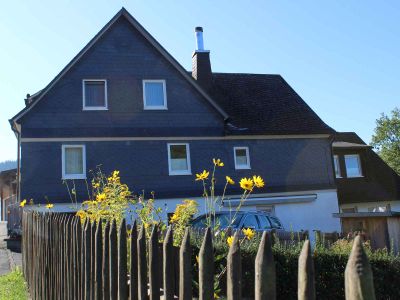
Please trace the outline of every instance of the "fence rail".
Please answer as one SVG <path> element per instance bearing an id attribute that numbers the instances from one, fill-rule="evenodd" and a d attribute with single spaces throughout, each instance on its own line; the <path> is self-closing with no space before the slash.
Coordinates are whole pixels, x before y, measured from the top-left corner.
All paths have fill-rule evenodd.
<path id="1" fill-rule="evenodd" d="M 138 300 L 163 298 L 168 300 L 178 298 L 183 300 L 192 299 L 192 249 L 190 245 L 190 230 L 187 229 L 178 253 L 172 243 L 172 228 L 168 229 L 163 244 L 159 243 L 157 227 L 152 227 L 150 240 L 146 240 L 146 229 L 142 225 L 138 233 L 135 223 L 127 237 L 125 220 L 118 227 L 115 221 L 110 224 L 84 222 L 83 226 L 79 218 L 70 215 L 24 211 L 22 219 L 23 231 L 23 271 L 32 299 L 101 299 Z M 356 237 L 345 273 L 345 292 L 347 300 L 364 299 L 375 299 L 371 268 L 363 248 L 360 237 Z M 276 299 L 276 274 L 270 233 L 264 231 L 255 261 L 255 299 Z M 199 255 L 199 299 L 209 300 L 214 298 L 214 258 L 212 233 L 208 228 L 205 232 Z M 313 258 L 311 251 L 310 242 L 305 240 L 299 259 L 298 270 L 298 300 L 315 299 L 315 284 Z M 236 233 L 227 258 L 227 299 L 233 300 L 242 299 L 242 277 L 239 233 Z M 129 264 L 126 262 L 129 250 Z"/>

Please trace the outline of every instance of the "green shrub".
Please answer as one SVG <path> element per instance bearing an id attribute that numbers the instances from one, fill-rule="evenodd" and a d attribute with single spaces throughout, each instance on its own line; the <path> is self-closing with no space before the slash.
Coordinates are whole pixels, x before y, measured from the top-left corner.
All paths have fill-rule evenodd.
<path id="1" fill-rule="evenodd" d="M 351 248 L 347 247 L 348 251 L 344 251 L 343 247 L 333 246 L 329 248 L 320 247 L 314 250 L 314 254 L 315 276 L 317 299 L 344 299 L 344 274 L 349 254 Z M 376 297 L 378 299 L 400 299 L 400 289 L 397 288 L 397 284 L 400 280 L 400 258 L 389 253 L 385 250 L 381 250 L 374 252 L 367 248 L 367 253 L 369 257 L 373 272 Z M 273 248 L 274 257 L 276 265 L 277 281 L 277 299 L 297 299 L 297 285 L 298 259 L 302 244 L 296 244 L 286 245 L 282 244 L 276 244 Z M 254 297 L 254 263 L 259 241 L 259 238 L 254 238 L 254 240 L 244 243 L 241 248 L 242 260 L 242 280 L 244 296 L 250 298 Z M 216 257 L 224 257 L 215 263 L 216 273 L 221 270 L 221 266 L 225 266 L 228 249 L 225 241 L 218 239 L 214 241 Z M 201 237 L 192 237 L 193 253 L 193 264 L 196 265 L 196 255 L 198 254 L 201 243 Z M 220 287 L 222 296 L 226 288 L 226 277 L 225 275 L 220 278 Z M 197 278 L 197 273 L 198 269 L 194 268 L 194 278 Z"/>

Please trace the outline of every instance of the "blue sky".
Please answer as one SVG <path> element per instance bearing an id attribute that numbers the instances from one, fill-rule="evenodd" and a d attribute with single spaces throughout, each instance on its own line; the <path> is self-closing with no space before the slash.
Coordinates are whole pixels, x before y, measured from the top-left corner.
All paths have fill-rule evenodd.
<path id="1" fill-rule="evenodd" d="M 123 6 L 188 70 L 191 66 L 191 54 L 195 47 L 194 26 L 204 26 L 205 47 L 211 51 L 211 62 L 213 71 L 281 74 L 326 123 L 339 131 L 355 131 L 369 143 L 377 119 L 381 112 L 389 113 L 396 105 L 400 107 L 400 54 L 400 2 L 396 1 L 254 1 L 234 1 L 230 0 L 208 1 L 176 1 L 147 0 L 143 1 L 70 1 L 64 0 L 46 1 L 8 1 L 3 3 L 0 12 L 0 141 L 0 160 L 16 159 L 16 141 L 7 121 L 23 107 L 25 95 L 41 89 L 53 78 L 102 27 Z"/>

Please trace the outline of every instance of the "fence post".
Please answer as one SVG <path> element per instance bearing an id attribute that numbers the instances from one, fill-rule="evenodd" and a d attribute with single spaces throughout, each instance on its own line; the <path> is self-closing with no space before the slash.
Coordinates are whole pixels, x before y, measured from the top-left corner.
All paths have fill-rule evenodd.
<path id="1" fill-rule="evenodd" d="M 311 252 L 311 248 L 310 241 L 306 240 L 303 245 L 300 255 L 298 265 L 298 300 L 315 300 L 315 288 L 314 267 L 313 260 Z"/>
<path id="2" fill-rule="evenodd" d="M 199 300 L 205 300 L 214 299 L 214 262 L 213 247 L 211 233 L 211 229 L 208 227 L 206 230 L 202 244 L 199 253 Z"/>
<path id="3" fill-rule="evenodd" d="M 267 231 L 264 231 L 262 237 L 258 250 L 255 261 L 255 299 L 257 300 L 276 299 L 276 274 L 275 263 L 272 251 L 272 247 L 271 236 Z"/>
<path id="4" fill-rule="evenodd" d="M 179 299 L 184 300 L 192 300 L 192 271 L 191 258 L 192 252 L 190 242 L 190 232 L 189 227 L 187 227 L 180 247 L 179 258 L 179 265 L 180 269 L 179 274 Z"/>
<path id="5" fill-rule="evenodd" d="M 165 237 L 163 244 L 163 280 L 164 296 L 164 300 L 174 300 L 174 281 L 175 277 L 174 262 L 173 236 L 172 226 L 169 226 L 168 230 Z"/>
<path id="6" fill-rule="evenodd" d="M 234 235 L 233 241 L 229 249 L 227 260 L 227 300 L 238 300 L 242 298 L 241 283 L 242 272 L 241 263 L 240 249 L 238 233 L 237 231 Z"/>
<path id="7" fill-rule="evenodd" d="M 146 250 L 146 236 L 144 224 L 142 222 L 137 242 L 137 251 L 138 257 L 137 261 L 138 265 L 138 296 L 140 300 L 145 300 L 148 298 L 147 295 L 147 273 Z"/>
<path id="8" fill-rule="evenodd" d="M 138 273 L 137 264 L 137 230 L 136 219 L 131 229 L 130 244 L 130 283 L 129 290 L 130 300 L 136 300 L 138 299 L 138 295 L 137 276 L 138 276 L 137 271 Z"/>
<path id="9" fill-rule="evenodd" d="M 84 279 L 85 280 L 84 285 L 84 298 L 88 300 L 90 300 L 92 295 L 91 294 L 91 283 L 90 285 L 91 275 L 90 273 L 91 271 L 91 225 L 89 219 L 87 219 L 86 222 L 84 232 L 84 243 L 83 247 L 85 260 Z"/>
<path id="10" fill-rule="evenodd" d="M 97 225 L 97 221 L 93 221 L 93 223 L 91 223 L 90 235 L 91 251 L 91 262 L 90 271 L 91 269 L 90 278 L 91 298 L 92 299 L 94 299 L 95 295 L 95 279 L 96 281 L 95 268 L 96 261 L 95 254 L 95 236 Z"/>
<path id="11" fill-rule="evenodd" d="M 124 218 L 121 223 L 119 228 L 118 249 L 118 300 L 125 300 L 128 298 L 127 281 L 127 252 L 126 229 L 126 222 Z"/>
<path id="12" fill-rule="evenodd" d="M 102 220 L 98 220 L 97 228 L 95 234 L 95 251 L 94 262 L 95 266 L 94 270 L 95 294 L 94 299 L 97 300 L 101 300 L 103 299 L 102 290 L 103 292 L 102 285 L 102 269 L 103 271 L 102 262 L 103 257 L 102 232 Z"/>
<path id="13" fill-rule="evenodd" d="M 81 254 L 82 236 L 82 232 L 81 219 L 77 217 L 77 221 L 75 226 L 76 238 L 76 273 L 77 275 L 75 280 L 76 286 L 76 299 L 81 300 L 79 299 L 83 299 L 82 295 L 81 294 L 81 280 L 82 274 L 81 269 L 82 271 L 81 264 Z"/>
<path id="14" fill-rule="evenodd" d="M 150 300 L 160 300 L 159 274 L 159 262 L 158 258 L 159 254 L 158 241 L 158 227 L 154 224 L 152 231 L 149 243 L 149 273 L 150 295 Z"/>
<path id="15" fill-rule="evenodd" d="M 112 222 L 110 230 L 109 241 L 109 259 L 110 263 L 109 267 L 110 273 L 110 298 L 113 299 L 117 299 L 118 295 L 118 262 L 117 239 L 117 227 L 115 219 Z"/>
<path id="16" fill-rule="evenodd" d="M 104 231 L 103 249 L 102 274 L 102 279 L 103 295 L 103 299 L 106 300 L 110 299 L 110 282 L 109 278 L 110 273 L 109 266 L 110 262 L 109 253 L 109 242 L 110 228 L 110 224 L 108 220 L 107 222 Z"/>
<path id="17" fill-rule="evenodd" d="M 354 240 L 352 250 L 347 263 L 345 271 L 345 294 L 346 300 L 375 300 L 375 296 L 372 271 L 370 264 L 362 244 L 361 238 L 358 234 Z"/>

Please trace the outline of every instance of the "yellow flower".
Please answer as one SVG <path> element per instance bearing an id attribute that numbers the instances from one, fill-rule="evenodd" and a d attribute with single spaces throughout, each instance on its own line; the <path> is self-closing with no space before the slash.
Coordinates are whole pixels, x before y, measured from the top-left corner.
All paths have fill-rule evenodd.
<path id="1" fill-rule="evenodd" d="M 105 193 L 100 193 L 102 194 L 98 194 L 96 197 L 96 200 L 99 202 L 103 201 L 107 198 L 106 197 Z"/>
<path id="2" fill-rule="evenodd" d="M 99 188 L 100 187 L 100 183 L 93 183 L 92 187 L 93 185 L 93 188 Z"/>
<path id="3" fill-rule="evenodd" d="M 198 265 L 199 263 L 199 256 L 196 255 L 196 261 Z"/>
<path id="4" fill-rule="evenodd" d="M 49 204 L 46 205 L 46 208 L 49 209 L 53 208 L 54 205 L 49 203 Z"/>
<path id="5" fill-rule="evenodd" d="M 112 175 L 114 178 L 119 177 L 119 174 L 120 172 L 116 170 L 114 170 Z"/>
<path id="6" fill-rule="evenodd" d="M 242 231 L 248 240 L 250 240 L 254 237 L 255 233 L 255 231 L 250 228 L 246 228 L 248 229 L 243 229 Z"/>
<path id="7" fill-rule="evenodd" d="M 173 223 L 177 221 L 178 220 L 178 216 L 175 212 L 171 218 L 170 217 L 170 222 Z"/>
<path id="8" fill-rule="evenodd" d="M 234 238 L 233 236 L 229 236 L 227 239 L 227 243 L 229 247 L 232 245 Z"/>
<path id="9" fill-rule="evenodd" d="M 219 159 L 217 159 L 213 158 L 213 162 L 215 166 L 222 167 L 224 166 L 224 163 Z"/>
<path id="10" fill-rule="evenodd" d="M 219 299 L 220 298 L 218 294 L 215 292 L 214 293 L 214 299 Z"/>
<path id="11" fill-rule="evenodd" d="M 78 212 L 77 210 L 76 216 L 77 216 L 82 219 L 85 218 L 86 218 L 86 214 L 85 211 L 81 210 L 79 210 Z"/>
<path id="12" fill-rule="evenodd" d="M 27 202 L 27 201 L 25 198 L 23 201 L 22 200 L 19 206 L 21 207 L 24 207 Z"/>
<path id="13" fill-rule="evenodd" d="M 264 180 L 260 177 L 262 176 L 258 176 L 254 175 L 253 178 L 254 185 L 258 188 L 261 188 L 265 186 Z"/>
<path id="14" fill-rule="evenodd" d="M 205 170 L 202 173 L 198 174 L 196 174 L 196 178 L 195 181 L 204 180 L 208 178 L 209 174 L 209 172 Z"/>
<path id="15" fill-rule="evenodd" d="M 252 179 L 250 178 L 242 178 L 240 181 L 240 187 L 245 190 L 248 190 L 249 191 L 253 189 L 254 183 Z"/>
<path id="16" fill-rule="evenodd" d="M 235 183 L 230 176 L 226 176 L 226 182 L 229 184 L 233 185 Z"/>

